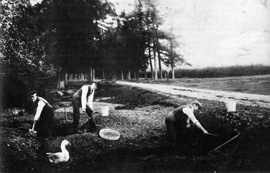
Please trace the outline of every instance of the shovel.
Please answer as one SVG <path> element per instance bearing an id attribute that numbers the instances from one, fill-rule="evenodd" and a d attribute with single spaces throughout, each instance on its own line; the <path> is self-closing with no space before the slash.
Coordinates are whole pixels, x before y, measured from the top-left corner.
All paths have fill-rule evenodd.
<path id="1" fill-rule="evenodd" d="M 227 141 L 220 145 L 214 149 L 209 152 L 210 153 L 212 151 L 213 151 L 217 150 L 225 145 L 230 142 L 237 138 L 240 134 L 240 133 L 236 128 L 235 130 L 237 133 L 237 135 L 236 135 Z"/>
<path id="2" fill-rule="evenodd" d="M 205 134 L 207 135 L 214 136 L 214 137 L 218 137 L 218 135 L 210 133 Z"/>
<path id="3" fill-rule="evenodd" d="M 29 129 L 29 131 L 30 135 L 35 136 L 37 132 L 37 131 L 34 130 L 36 123 L 36 121 L 34 121 L 32 128 L 33 129 Z"/>

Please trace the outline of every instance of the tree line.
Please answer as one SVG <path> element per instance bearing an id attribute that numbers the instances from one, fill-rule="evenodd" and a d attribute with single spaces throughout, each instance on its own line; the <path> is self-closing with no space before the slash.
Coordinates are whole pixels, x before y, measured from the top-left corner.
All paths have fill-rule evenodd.
<path id="1" fill-rule="evenodd" d="M 147 77 L 147 70 L 150 69 L 151 73 L 151 79 L 162 78 L 162 64 L 171 67 L 173 72 L 176 64 L 185 62 L 182 55 L 178 54 L 174 49 L 178 46 L 172 33 L 160 30 L 160 27 L 163 22 L 156 7 L 155 1 L 151 0 L 137 0 L 133 11 L 129 13 L 122 12 L 120 15 L 116 14 L 115 5 L 107 1 L 97 0 L 43 0 L 40 4 L 32 5 L 29 0 L 1 0 L 0 16 L 1 24 L 0 46 L 1 52 L 0 56 L 2 89 L 1 96 L 3 103 L 17 105 L 23 102 L 25 93 L 33 89 L 41 87 L 46 79 L 50 79 L 54 78 L 58 79 L 58 87 L 60 87 L 60 81 L 67 81 L 67 79 L 79 74 L 89 80 L 93 80 L 97 75 L 101 78 L 135 79 L 139 77 L 139 72 L 143 72 L 146 79 Z"/>

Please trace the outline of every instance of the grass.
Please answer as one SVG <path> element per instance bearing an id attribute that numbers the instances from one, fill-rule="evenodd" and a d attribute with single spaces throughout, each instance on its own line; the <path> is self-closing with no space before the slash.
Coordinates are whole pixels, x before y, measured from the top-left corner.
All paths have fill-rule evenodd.
<path id="1" fill-rule="evenodd" d="M 270 95 L 270 75 L 258 75 L 256 76 L 245 76 L 233 77 L 211 78 L 188 78 L 166 79 L 162 79 L 152 80 L 150 79 L 146 80 L 141 78 L 138 80 L 135 81 L 137 82 L 145 83 L 162 84 L 174 85 L 178 86 L 194 88 L 205 89 L 216 90 L 225 91 L 238 92 L 254 94 L 269 95 Z"/>

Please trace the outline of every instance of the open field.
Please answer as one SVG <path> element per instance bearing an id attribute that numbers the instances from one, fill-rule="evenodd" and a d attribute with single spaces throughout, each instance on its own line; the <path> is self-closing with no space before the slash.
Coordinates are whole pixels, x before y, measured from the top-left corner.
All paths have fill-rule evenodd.
<path id="1" fill-rule="evenodd" d="M 145 83 L 162 84 L 174 85 L 177 86 L 181 86 L 191 88 L 207 89 L 212 90 L 227 91 L 238 92 L 254 94 L 269 95 L 270 95 L 270 75 L 261 75 L 259 76 L 248 76 L 234 77 L 212 78 L 183 78 L 177 79 L 171 80 L 173 79 L 167 79 L 149 80 L 141 79 L 135 82 Z"/>

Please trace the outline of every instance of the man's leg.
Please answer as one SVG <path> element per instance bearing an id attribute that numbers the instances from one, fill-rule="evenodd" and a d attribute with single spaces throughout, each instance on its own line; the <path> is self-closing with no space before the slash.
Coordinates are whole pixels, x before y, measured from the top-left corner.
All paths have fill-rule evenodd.
<path id="1" fill-rule="evenodd" d="M 166 118 L 165 121 L 166 126 L 167 130 L 167 138 L 169 142 L 175 142 L 176 138 L 176 133 L 175 129 L 174 124 L 169 118 Z"/>
<path id="2" fill-rule="evenodd" d="M 79 131 L 78 130 L 80 115 L 80 103 L 77 99 L 73 98 L 72 97 L 73 112 L 73 128 L 75 131 Z"/>
<path id="3" fill-rule="evenodd" d="M 96 132 L 97 128 L 96 124 L 95 124 L 93 116 L 93 112 L 87 104 L 86 108 L 86 112 L 89 118 L 90 132 Z"/>
<path id="4" fill-rule="evenodd" d="M 50 139 L 52 136 L 52 134 L 54 126 L 54 111 L 52 107 L 50 107 L 50 108 L 47 115 L 48 117 L 46 131 L 47 129 L 47 135 Z"/>

